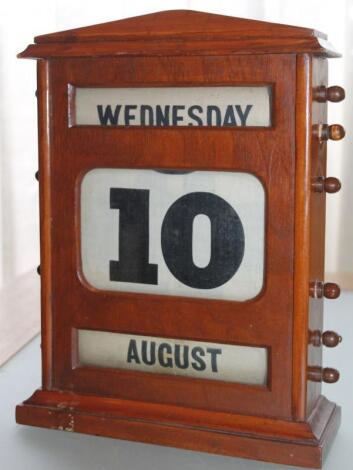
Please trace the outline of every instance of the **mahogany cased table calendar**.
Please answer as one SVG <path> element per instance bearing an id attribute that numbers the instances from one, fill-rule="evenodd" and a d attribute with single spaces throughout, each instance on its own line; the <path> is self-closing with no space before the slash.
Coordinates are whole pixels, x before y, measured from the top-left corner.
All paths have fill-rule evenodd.
<path id="1" fill-rule="evenodd" d="M 175 10 L 40 36 L 19 57 L 37 59 L 38 75 L 39 173 L 40 199 L 42 346 L 42 387 L 15 410 L 18 423 L 308 467 L 319 468 L 339 426 L 340 408 L 321 395 L 321 381 L 333 383 L 340 377 L 337 370 L 322 364 L 322 347 L 336 347 L 342 338 L 333 331 L 323 332 L 323 298 L 338 298 L 339 286 L 324 282 L 325 197 L 341 188 L 338 179 L 326 176 L 326 142 L 344 137 L 344 128 L 338 124 L 327 125 L 327 101 L 342 101 L 344 89 L 327 85 L 327 59 L 338 56 L 323 34 L 313 30 L 192 11 Z"/>

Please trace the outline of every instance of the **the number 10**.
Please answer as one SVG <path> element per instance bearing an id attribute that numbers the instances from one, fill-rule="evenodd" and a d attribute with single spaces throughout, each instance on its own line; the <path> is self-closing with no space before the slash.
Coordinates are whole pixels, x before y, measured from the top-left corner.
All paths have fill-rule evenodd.
<path id="1" fill-rule="evenodd" d="M 238 215 L 231 205 L 217 195 L 207 192 L 193 192 L 185 195 L 176 200 L 169 208 L 162 223 L 161 234 L 161 249 L 166 264 L 173 275 L 181 282 L 189 287 L 201 289 L 211 289 L 221 286 L 231 279 L 238 269 L 243 259 L 245 243 L 243 226 Z M 158 284 L 158 265 L 149 263 L 149 190 L 117 188 L 110 188 L 110 209 L 119 209 L 119 261 L 110 260 L 110 281 L 150 284 Z M 202 268 L 195 265 L 193 259 L 192 235 L 194 218 L 199 214 L 203 214 L 209 218 L 211 225 L 211 239 L 210 260 L 207 266 Z"/>

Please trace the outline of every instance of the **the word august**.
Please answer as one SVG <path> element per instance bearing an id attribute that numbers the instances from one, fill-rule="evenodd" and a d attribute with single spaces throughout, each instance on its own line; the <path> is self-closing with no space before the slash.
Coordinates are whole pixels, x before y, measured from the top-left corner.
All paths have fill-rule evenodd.
<path id="1" fill-rule="evenodd" d="M 196 346 L 192 347 L 188 345 L 175 343 L 163 342 L 159 344 L 154 341 L 148 341 L 146 340 L 138 341 L 132 338 L 129 343 L 127 354 L 127 363 L 144 364 L 148 366 L 153 366 L 158 365 L 165 368 L 170 368 L 187 369 L 191 368 L 197 371 L 203 371 L 208 369 L 214 372 L 218 372 L 217 357 L 222 354 L 222 349 L 218 348 Z"/>

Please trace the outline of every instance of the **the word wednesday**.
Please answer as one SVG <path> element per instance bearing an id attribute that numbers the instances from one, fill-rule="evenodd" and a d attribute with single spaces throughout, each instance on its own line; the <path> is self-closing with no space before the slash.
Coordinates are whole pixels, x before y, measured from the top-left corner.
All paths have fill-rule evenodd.
<path id="1" fill-rule="evenodd" d="M 220 127 L 235 126 L 246 126 L 248 117 L 253 105 L 249 104 L 244 106 L 228 104 L 225 109 L 212 105 L 208 105 L 204 107 L 195 104 L 190 106 L 182 105 L 167 105 L 163 106 L 158 104 L 153 106 L 144 104 L 140 105 L 126 104 L 106 105 L 98 104 L 97 109 L 99 121 L 101 125 L 120 125 L 129 126 L 138 123 L 142 126 L 159 126 L 157 127 L 182 125 L 193 126 L 216 126 Z"/>
<path id="2" fill-rule="evenodd" d="M 75 114 L 73 125 L 123 126 L 153 126 L 157 127 L 180 126 L 250 127 L 259 126 L 270 126 L 270 105 L 271 91 L 269 86 L 233 86 L 189 87 L 123 88 L 76 88 L 72 94 L 75 98 L 74 108 Z"/>

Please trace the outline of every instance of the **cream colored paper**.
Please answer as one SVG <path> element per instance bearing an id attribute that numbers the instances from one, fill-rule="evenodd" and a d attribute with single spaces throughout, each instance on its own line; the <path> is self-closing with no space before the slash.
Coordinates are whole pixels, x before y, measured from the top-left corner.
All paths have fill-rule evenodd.
<path id="1" fill-rule="evenodd" d="M 132 335 L 99 331 L 79 330 L 79 360 L 82 365 L 87 365 L 154 373 L 242 383 L 254 385 L 265 385 L 267 380 L 267 349 L 263 348 L 214 343 Z M 151 352 L 151 348 L 155 351 L 155 355 Z M 144 346 L 145 354 L 141 351 Z M 145 364 L 144 359 L 150 364 Z"/>

